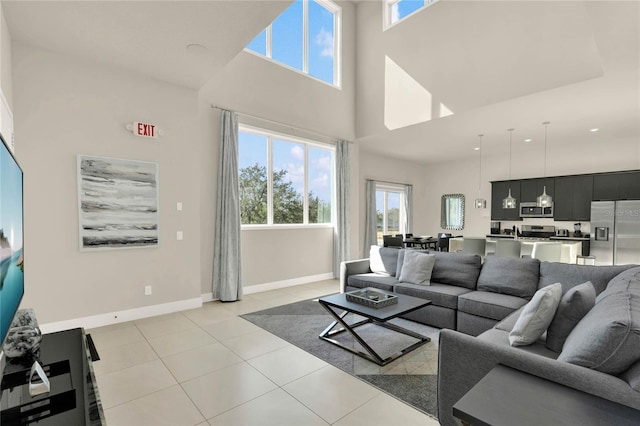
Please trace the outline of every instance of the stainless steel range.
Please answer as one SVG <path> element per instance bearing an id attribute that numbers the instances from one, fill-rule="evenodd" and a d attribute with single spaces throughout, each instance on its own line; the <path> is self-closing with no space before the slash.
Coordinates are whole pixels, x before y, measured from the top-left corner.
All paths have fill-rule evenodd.
<path id="1" fill-rule="evenodd" d="M 547 239 L 551 237 L 555 236 L 555 226 L 547 225 L 542 226 L 538 225 L 521 225 L 521 237 L 524 239 L 532 238 L 530 239 Z"/>

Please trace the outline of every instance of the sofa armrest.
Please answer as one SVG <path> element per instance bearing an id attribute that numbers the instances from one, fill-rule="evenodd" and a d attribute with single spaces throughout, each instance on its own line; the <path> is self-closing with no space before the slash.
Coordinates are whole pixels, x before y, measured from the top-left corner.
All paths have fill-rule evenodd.
<path id="1" fill-rule="evenodd" d="M 347 282 L 347 280 L 350 275 L 362 274 L 371 272 L 369 258 L 364 258 L 366 259 L 361 259 L 341 262 L 340 269 L 340 289 L 341 293 L 345 293 Z"/>
<path id="2" fill-rule="evenodd" d="M 452 406 L 499 363 L 535 376 L 554 382 L 636 409 L 640 409 L 640 393 L 636 392 L 623 379 L 580 366 L 562 362 L 515 348 L 492 343 L 451 330 L 442 329 L 440 333 L 439 341 L 438 372 L 438 417 L 441 425 L 458 425 L 459 421 L 452 416 Z"/>

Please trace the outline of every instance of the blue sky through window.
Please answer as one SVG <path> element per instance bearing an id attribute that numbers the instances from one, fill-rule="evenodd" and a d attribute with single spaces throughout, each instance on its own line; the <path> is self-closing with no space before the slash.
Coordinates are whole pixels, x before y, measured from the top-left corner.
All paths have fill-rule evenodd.
<path id="1" fill-rule="evenodd" d="M 335 49 L 336 27 L 335 13 L 329 10 L 320 3 L 314 0 L 297 0 L 271 23 L 271 54 L 268 56 L 267 37 L 266 29 L 256 36 L 246 47 L 248 49 L 264 56 L 270 57 L 276 61 L 308 74 L 314 77 L 331 84 L 336 84 L 335 78 L 336 54 Z M 307 2 L 307 45 L 304 47 L 304 2 Z M 307 53 L 307 65 L 303 64 L 305 48 Z"/>

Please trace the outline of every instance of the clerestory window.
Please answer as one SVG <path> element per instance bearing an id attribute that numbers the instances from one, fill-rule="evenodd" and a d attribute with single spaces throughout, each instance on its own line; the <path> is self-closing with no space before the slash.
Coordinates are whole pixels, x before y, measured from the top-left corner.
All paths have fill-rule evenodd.
<path id="1" fill-rule="evenodd" d="M 383 15 L 384 22 L 383 27 L 386 29 L 392 26 L 418 11 L 438 1 L 439 0 L 382 0 L 384 5 L 384 11 Z"/>
<path id="2" fill-rule="evenodd" d="M 340 35 L 341 7 L 329 0 L 295 0 L 293 4 L 287 9 L 247 45 L 246 50 L 271 59 L 276 62 L 333 85 L 340 86 Z"/>

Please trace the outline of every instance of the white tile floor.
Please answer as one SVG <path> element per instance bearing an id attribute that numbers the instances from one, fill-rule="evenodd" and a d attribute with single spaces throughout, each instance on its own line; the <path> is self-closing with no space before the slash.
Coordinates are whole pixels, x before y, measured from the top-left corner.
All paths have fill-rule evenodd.
<path id="1" fill-rule="evenodd" d="M 93 338 L 101 358 L 94 366 L 107 422 L 110 426 L 215 425 L 438 425 L 437 421 L 364 382 L 338 369 L 237 316 L 245 313 L 337 292 L 338 281 L 330 280 L 295 287 L 248 295 L 241 302 L 229 303 L 211 302 L 198 309 L 89 330 Z"/>

